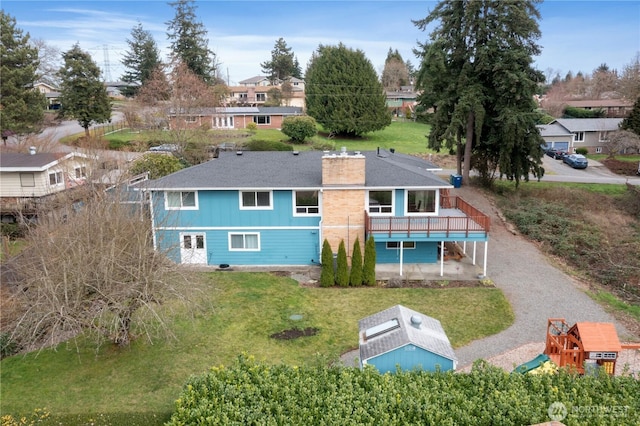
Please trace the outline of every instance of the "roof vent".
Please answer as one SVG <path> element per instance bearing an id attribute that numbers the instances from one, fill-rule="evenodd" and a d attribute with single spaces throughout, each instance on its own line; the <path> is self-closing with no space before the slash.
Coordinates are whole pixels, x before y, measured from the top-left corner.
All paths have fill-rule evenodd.
<path id="1" fill-rule="evenodd" d="M 294 156 L 295 156 L 299 155 L 299 151 L 295 150 L 292 152 Z"/>
<path id="2" fill-rule="evenodd" d="M 412 325 L 417 328 L 421 328 L 420 327 L 422 323 L 422 317 L 418 315 L 412 315 L 410 319 Z"/>
<path id="3" fill-rule="evenodd" d="M 36 147 L 34 146 L 30 146 L 29 149 L 29 154 L 31 155 L 35 155 L 36 153 Z"/>
<path id="4" fill-rule="evenodd" d="M 240 150 L 236 152 L 236 154 L 237 156 L 241 156 L 243 153 L 244 152 Z"/>

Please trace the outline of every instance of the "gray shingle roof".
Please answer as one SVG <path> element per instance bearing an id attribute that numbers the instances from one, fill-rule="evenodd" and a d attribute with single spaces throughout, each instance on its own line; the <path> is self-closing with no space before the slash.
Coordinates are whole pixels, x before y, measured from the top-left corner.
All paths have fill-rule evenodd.
<path id="1" fill-rule="evenodd" d="M 239 155 L 235 152 L 220 152 L 219 158 L 185 169 L 164 177 L 148 182 L 145 186 L 151 189 L 165 190 L 248 189 L 277 189 L 322 188 L 322 157 L 324 153 L 320 151 L 303 151 L 295 155 L 290 151 L 285 152 L 267 151 L 246 151 Z M 401 188 L 450 187 L 449 183 L 435 175 L 426 169 L 437 169 L 436 165 L 416 157 L 397 153 L 393 154 L 381 150 L 379 154 L 374 151 L 362 152 L 366 159 L 365 187 L 386 188 Z"/>
<path id="2" fill-rule="evenodd" d="M 7 170 L 13 169 L 36 170 L 45 170 L 48 166 L 70 154 L 60 153 L 37 153 L 32 155 L 23 153 L 12 153 L 8 152 L 0 154 L 0 167 Z"/>
<path id="3" fill-rule="evenodd" d="M 555 122 L 545 125 L 538 125 L 536 126 L 539 130 L 542 137 L 563 136 L 570 136 L 573 134 L 563 126 Z"/>
<path id="4" fill-rule="evenodd" d="M 558 123 L 571 132 L 602 131 L 613 131 L 619 129 L 619 125 L 623 119 L 621 118 L 575 118 L 573 119 L 557 119 L 552 123 Z"/>
<path id="5" fill-rule="evenodd" d="M 397 305 L 367 317 L 359 321 L 360 339 L 360 359 L 364 361 L 408 344 L 412 344 L 433 353 L 452 360 L 457 361 L 454 351 L 440 323 L 437 319 L 430 317 L 400 305 Z M 363 337 L 366 330 L 370 328 L 384 323 L 397 318 L 400 327 L 394 329 L 367 340 Z M 410 319 L 414 316 L 420 317 L 422 321 L 419 327 L 415 326 Z"/>

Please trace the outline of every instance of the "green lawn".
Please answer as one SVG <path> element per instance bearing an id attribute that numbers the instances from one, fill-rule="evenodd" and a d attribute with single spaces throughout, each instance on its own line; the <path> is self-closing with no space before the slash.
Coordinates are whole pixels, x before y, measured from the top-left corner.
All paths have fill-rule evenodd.
<path id="1" fill-rule="evenodd" d="M 503 330 L 513 322 L 513 313 L 502 292 L 495 288 L 403 289 L 368 288 L 303 288 L 294 280 L 264 273 L 214 272 L 204 275 L 202 308 L 193 315 L 183 315 L 172 318 L 177 340 L 149 343 L 142 338 L 127 349 L 104 348 L 97 352 L 91 345 L 81 346 L 77 351 L 74 344 L 60 344 L 56 351 L 44 350 L 37 357 L 33 354 L 1 360 L 2 414 L 27 414 L 38 408 L 46 408 L 53 417 L 72 414 L 95 417 L 96 413 L 107 413 L 111 416 L 147 413 L 157 417 L 160 424 L 172 410 L 180 389 L 190 375 L 202 373 L 214 365 L 229 364 L 243 351 L 269 363 L 285 363 L 297 365 L 325 364 L 337 359 L 340 354 L 357 347 L 357 320 L 396 304 L 401 304 L 439 319 L 455 348 L 471 341 Z M 320 329 L 318 335 L 286 341 L 273 340 L 269 335 L 294 327 L 314 327 Z M 292 314 L 304 315 L 301 321 L 290 320 Z"/>

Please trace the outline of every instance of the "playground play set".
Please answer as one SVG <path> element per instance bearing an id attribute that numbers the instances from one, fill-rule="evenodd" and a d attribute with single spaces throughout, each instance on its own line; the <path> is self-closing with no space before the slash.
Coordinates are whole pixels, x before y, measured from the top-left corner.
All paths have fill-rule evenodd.
<path id="1" fill-rule="evenodd" d="M 549 361 L 559 367 L 566 367 L 581 374 L 590 373 L 602 368 L 609 375 L 615 375 L 616 360 L 622 350 L 640 350 L 640 344 L 621 344 L 613 324 L 607 323 L 579 322 L 570 327 L 563 318 L 549 318 L 547 327 L 545 351 L 532 360 L 517 367 L 513 372 L 526 373 L 537 369 Z"/>

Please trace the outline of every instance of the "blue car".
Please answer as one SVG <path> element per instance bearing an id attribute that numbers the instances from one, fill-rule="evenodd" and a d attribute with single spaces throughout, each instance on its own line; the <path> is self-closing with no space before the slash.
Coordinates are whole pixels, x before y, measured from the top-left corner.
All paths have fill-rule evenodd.
<path id="1" fill-rule="evenodd" d="M 580 154 L 571 154 L 563 157 L 563 162 L 575 169 L 583 169 L 587 168 L 588 164 L 587 158 Z"/>

